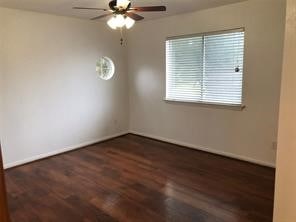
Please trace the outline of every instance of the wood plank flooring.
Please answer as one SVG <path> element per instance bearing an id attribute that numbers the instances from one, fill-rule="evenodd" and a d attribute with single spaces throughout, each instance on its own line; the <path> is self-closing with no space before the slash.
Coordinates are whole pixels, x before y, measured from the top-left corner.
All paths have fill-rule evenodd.
<path id="1" fill-rule="evenodd" d="M 272 222 L 274 179 L 275 170 L 203 152 L 181 148 L 177 146 L 133 135 L 127 135 L 109 141 L 8 170 L 6 172 L 9 207 L 11 214 L 12 222 L 165 222 Z"/>

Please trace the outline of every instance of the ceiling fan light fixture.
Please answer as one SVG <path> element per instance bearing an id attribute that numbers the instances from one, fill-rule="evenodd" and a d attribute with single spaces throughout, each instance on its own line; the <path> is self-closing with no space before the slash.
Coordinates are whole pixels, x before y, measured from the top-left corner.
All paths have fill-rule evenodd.
<path id="1" fill-rule="evenodd" d="M 107 23 L 110 28 L 116 30 L 117 29 L 117 25 L 116 18 L 115 17 L 111 17 L 113 18 L 109 19 Z"/>
<path id="2" fill-rule="evenodd" d="M 125 23 L 125 19 L 123 15 L 119 14 L 117 16 L 116 14 L 115 20 L 117 27 L 120 28 L 124 27 Z"/>
<path id="3" fill-rule="evenodd" d="M 135 20 L 129 17 L 124 16 L 120 14 L 121 15 L 116 15 L 114 16 L 110 19 L 109 19 L 107 23 L 109 27 L 115 30 L 118 28 L 123 28 L 124 26 L 128 29 L 129 29 L 134 26 L 135 22 Z"/>
<path id="4" fill-rule="evenodd" d="M 133 27 L 135 23 L 135 20 L 129 17 L 126 17 L 125 22 L 126 28 L 129 29 Z"/>

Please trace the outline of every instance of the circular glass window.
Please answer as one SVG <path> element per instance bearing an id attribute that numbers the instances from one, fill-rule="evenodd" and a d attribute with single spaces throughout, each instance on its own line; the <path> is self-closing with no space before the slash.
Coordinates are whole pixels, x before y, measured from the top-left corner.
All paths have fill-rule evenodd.
<path id="1" fill-rule="evenodd" d="M 112 78 L 115 72 L 115 67 L 113 62 L 110 58 L 106 57 L 101 57 L 96 64 L 96 71 L 101 79 L 106 80 L 108 80 Z"/>

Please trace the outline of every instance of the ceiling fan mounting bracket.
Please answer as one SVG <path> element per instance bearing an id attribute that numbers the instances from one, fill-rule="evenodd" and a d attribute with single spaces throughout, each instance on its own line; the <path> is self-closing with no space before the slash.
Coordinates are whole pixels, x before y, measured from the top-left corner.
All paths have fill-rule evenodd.
<path id="1" fill-rule="evenodd" d="M 120 13 L 118 12 L 122 12 L 122 14 L 123 14 L 129 10 L 131 6 L 131 4 L 130 2 L 126 8 L 125 8 L 121 6 L 117 6 L 117 0 L 113 0 L 109 2 L 109 5 L 110 9 L 114 11 Z"/>

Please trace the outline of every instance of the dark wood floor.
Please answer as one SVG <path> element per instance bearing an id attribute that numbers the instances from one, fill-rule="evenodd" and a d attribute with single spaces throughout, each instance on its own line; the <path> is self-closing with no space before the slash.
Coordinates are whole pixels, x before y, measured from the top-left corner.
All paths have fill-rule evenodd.
<path id="1" fill-rule="evenodd" d="M 13 222 L 95 222 L 99 221 L 110 222 L 118 221 L 127 222 L 230 222 L 271 222 L 273 205 L 274 175 L 274 170 L 239 161 L 188 149 L 182 149 L 177 146 L 131 135 L 122 137 L 99 144 L 12 169 L 6 172 L 9 206 Z"/>

